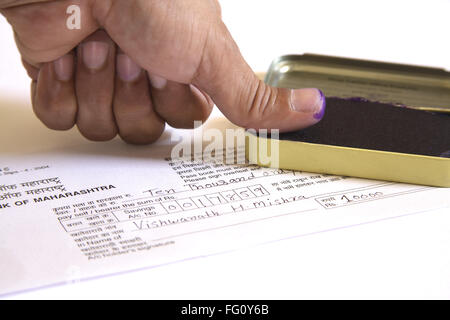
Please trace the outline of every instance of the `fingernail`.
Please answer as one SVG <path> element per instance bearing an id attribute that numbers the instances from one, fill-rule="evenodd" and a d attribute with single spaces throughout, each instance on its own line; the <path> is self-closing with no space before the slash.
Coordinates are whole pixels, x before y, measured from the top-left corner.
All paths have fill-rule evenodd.
<path id="1" fill-rule="evenodd" d="M 159 90 L 160 90 L 164 89 L 167 84 L 167 80 L 161 77 L 154 75 L 149 75 L 150 81 L 153 87 Z"/>
<path id="2" fill-rule="evenodd" d="M 135 63 L 128 55 L 124 54 L 118 54 L 117 57 L 117 71 L 120 78 L 125 82 L 131 82 L 137 79 L 141 73 L 142 70 L 140 66 Z"/>
<path id="3" fill-rule="evenodd" d="M 318 120 L 321 120 L 324 116 L 326 108 L 326 100 L 325 96 L 321 90 L 317 89 L 319 91 L 320 97 L 319 101 L 317 103 L 318 110 L 314 113 L 313 117 Z"/>
<path id="4" fill-rule="evenodd" d="M 108 56 L 109 50 L 109 46 L 107 43 L 98 41 L 90 41 L 82 44 L 82 53 L 83 61 L 85 65 L 88 69 L 97 70 L 102 68 L 106 61 Z"/>
<path id="5" fill-rule="evenodd" d="M 308 89 L 297 89 L 291 91 L 291 108 L 296 111 L 299 112 L 313 113 L 313 117 L 318 120 L 322 119 L 325 113 L 326 105 L 326 100 L 324 95 L 322 91 L 318 89 L 306 88 Z"/>
<path id="6" fill-rule="evenodd" d="M 74 68 L 74 60 L 73 55 L 69 54 L 67 54 L 54 61 L 54 69 L 56 76 L 59 81 L 68 81 L 72 79 Z"/>

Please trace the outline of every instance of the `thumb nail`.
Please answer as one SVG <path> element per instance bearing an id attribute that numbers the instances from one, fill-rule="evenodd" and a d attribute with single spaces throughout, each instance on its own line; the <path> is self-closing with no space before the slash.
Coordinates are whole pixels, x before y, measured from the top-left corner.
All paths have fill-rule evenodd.
<path id="1" fill-rule="evenodd" d="M 326 105 L 326 100 L 324 95 L 322 91 L 318 89 L 312 88 L 305 89 L 297 89 L 291 91 L 291 108 L 298 112 L 312 113 L 314 118 L 318 120 L 322 119 L 325 113 Z"/>

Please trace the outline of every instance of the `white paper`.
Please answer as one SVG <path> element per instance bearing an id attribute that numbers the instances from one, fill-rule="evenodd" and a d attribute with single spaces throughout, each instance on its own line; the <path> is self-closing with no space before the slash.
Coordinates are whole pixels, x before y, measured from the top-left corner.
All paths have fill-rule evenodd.
<path id="1" fill-rule="evenodd" d="M 0 296 L 33 289 L 79 281 L 208 256 L 286 239 L 345 229 L 350 227 L 412 216 L 449 208 L 450 204 L 449 189 L 420 186 L 261 168 L 247 165 L 231 166 L 220 164 L 184 161 L 172 161 L 168 159 L 172 145 L 169 132 L 157 145 L 149 147 L 128 146 L 119 141 L 104 144 L 84 143 L 27 154 L 13 152 L 0 156 Z"/>

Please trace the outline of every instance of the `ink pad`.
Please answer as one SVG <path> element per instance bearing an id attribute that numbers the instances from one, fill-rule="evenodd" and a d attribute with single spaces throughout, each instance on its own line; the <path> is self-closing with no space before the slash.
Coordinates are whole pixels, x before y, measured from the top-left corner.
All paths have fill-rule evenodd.
<path id="1" fill-rule="evenodd" d="M 450 187 L 450 74 L 442 70 L 336 58 L 328 58 L 321 56 L 288 56 L 278 59 L 273 63 L 266 76 L 266 82 L 274 86 L 293 88 L 308 87 L 317 87 L 322 89 L 327 97 L 327 108 L 324 118 L 316 125 L 300 131 L 280 134 L 277 144 L 279 155 L 277 167 L 296 170 L 435 186 Z M 270 144 L 272 139 L 247 133 L 248 145 Z M 258 154 L 247 149 L 247 155 L 250 162 L 264 165 Z M 411 100 L 409 93 L 413 92 L 417 99 Z"/>

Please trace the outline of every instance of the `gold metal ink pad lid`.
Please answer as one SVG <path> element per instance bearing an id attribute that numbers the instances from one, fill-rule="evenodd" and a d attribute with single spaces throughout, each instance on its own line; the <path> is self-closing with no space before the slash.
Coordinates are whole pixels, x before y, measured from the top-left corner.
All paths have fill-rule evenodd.
<path id="1" fill-rule="evenodd" d="M 304 55 L 289 55 L 280 57 L 273 61 L 265 77 L 265 82 L 275 87 L 290 88 L 320 88 L 324 93 L 326 97 L 352 98 L 356 97 L 384 103 L 407 106 L 413 108 L 432 111 L 450 113 L 450 72 L 443 69 L 370 61 L 308 54 Z"/>

